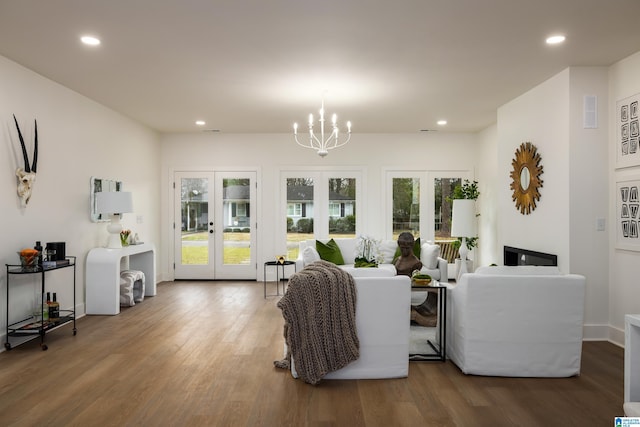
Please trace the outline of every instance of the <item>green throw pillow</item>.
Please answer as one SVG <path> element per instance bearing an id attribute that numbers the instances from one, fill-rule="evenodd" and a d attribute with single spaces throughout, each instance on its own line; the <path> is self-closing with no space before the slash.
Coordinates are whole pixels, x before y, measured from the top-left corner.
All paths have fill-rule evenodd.
<path id="1" fill-rule="evenodd" d="M 420 260 L 421 250 L 420 238 L 416 238 L 414 242 L 413 251 L 414 255 Z M 398 246 L 394 255 L 392 262 L 393 265 L 401 255 L 401 252 L 399 246 Z"/>
<path id="2" fill-rule="evenodd" d="M 337 265 L 344 265 L 344 260 L 340 250 L 336 242 L 332 239 L 325 244 L 317 240 L 316 241 L 316 249 L 319 254 L 321 259 L 326 261 L 331 262 Z"/>

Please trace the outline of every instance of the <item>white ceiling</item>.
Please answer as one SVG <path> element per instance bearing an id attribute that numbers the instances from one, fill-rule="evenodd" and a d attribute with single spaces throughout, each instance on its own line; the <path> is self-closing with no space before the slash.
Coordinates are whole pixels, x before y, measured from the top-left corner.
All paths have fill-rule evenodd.
<path id="1" fill-rule="evenodd" d="M 324 90 L 327 113 L 337 112 L 339 122 L 352 121 L 354 133 L 400 133 L 431 129 L 451 131 L 478 131 L 495 122 L 496 108 L 569 66 L 608 66 L 640 49 L 640 0 L 174 0 L 0 0 L 0 54 L 161 132 L 201 132 L 194 120 L 206 120 L 205 129 L 218 129 L 226 133 L 289 133 L 294 120 L 305 124 L 309 113 L 317 113 Z M 565 33 L 568 39 L 562 46 L 546 46 L 544 39 L 553 33 Z M 94 34 L 103 40 L 98 48 L 89 48 L 79 42 L 80 35 Z M 435 122 L 443 117 L 450 122 L 442 129 Z"/>

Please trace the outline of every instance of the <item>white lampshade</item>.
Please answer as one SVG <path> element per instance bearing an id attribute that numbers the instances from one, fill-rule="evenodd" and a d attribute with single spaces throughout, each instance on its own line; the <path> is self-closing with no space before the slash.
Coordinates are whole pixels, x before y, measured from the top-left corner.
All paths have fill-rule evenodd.
<path id="1" fill-rule="evenodd" d="M 476 223 L 475 200 L 467 199 L 453 199 L 453 206 L 452 215 L 451 236 L 454 237 L 475 237 L 476 233 Z"/>
<path id="2" fill-rule="evenodd" d="M 114 249 L 122 248 L 120 234 L 122 227 L 120 220 L 121 214 L 126 213 L 133 212 L 132 193 L 128 192 L 96 192 L 96 212 L 110 216 L 110 224 L 106 227 L 109 234 L 107 248 Z"/>
<path id="3" fill-rule="evenodd" d="M 133 212 L 132 196 L 132 192 L 96 192 L 96 212 L 102 214 L 126 213 Z"/>
<path id="4" fill-rule="evenodd" d="M 467 273 L 467 257 L 468 249 L 466 241 L 467 237 L 475 237 L 476 233 L 476 224 L 475 201 L 468 199 L 454 199 L 453 204 L 451 234 L 452 237 L 459 237 L 463 239 L 459 249 L 460 261 L 460 270 L 455 280 L 459 280 L 461 275 Z"/>

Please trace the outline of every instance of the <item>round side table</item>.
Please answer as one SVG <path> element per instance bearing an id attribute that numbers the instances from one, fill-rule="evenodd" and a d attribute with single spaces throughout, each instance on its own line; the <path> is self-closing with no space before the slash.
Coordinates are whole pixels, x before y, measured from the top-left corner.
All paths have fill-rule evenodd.
<path id="1" fill-rule="evenodd" d="M 275 261 L 268 261 L 264 263 L 263 277 L 264 299 L 268 296 L 279 296 L 279 285 L 282 281 L 283 292 L 283 296 L 285 291 L 286 282 L 288 282 L 288 278 L 285 277 L 285 266 L 294 265 L 294 272 L 297 272 L 295 261 L 285 261 L 281 262 Z M 275 267 L 276 271 L 276 294 L 267 295 L 266 287 L 267 285 L 266 275 L 268 267 Z M 280 271 L 283 274 L 280 277 Z"/>

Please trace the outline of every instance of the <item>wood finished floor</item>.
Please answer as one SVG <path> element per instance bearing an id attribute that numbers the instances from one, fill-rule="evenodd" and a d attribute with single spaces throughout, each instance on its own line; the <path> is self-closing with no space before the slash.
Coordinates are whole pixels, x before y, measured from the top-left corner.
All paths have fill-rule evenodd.
<path id="1" fill-rule="evenodd" d="M 612 426 L 614 416 L 623 415 L 623 349 L 606 342 L 584 342 L 581 376 L 564 379 L 496 378 L 463 375 L 451 362 L 410 362 L 409 378 L 390 380 L 322 381 L 319 386 L 310 386 L 273 367 L 273 361 L 282 357 L 282 320 L 276 297 L 263 299 L 262 282 L 169 282 L 158 285 L 158 295 L 122 312 L 119 316 L 87 316 L 77 321 L 78 335 L 73 337 L 70 324 L 46 336 L 49 351 L 41 351 L 38 342 L 34 341 L 0 354 L 0 426 L 13 426 L 331 426 Z"/>

